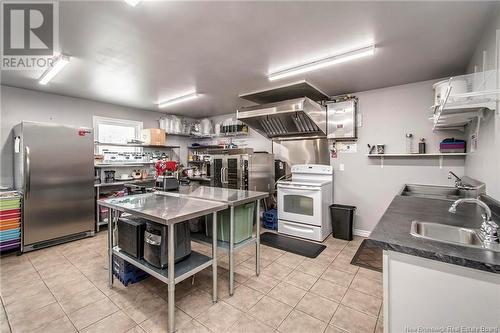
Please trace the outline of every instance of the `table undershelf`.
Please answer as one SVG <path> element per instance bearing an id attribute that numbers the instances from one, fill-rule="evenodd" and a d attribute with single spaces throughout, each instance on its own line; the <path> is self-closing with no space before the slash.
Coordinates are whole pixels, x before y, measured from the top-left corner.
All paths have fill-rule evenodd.
<path id="1" fill-rule="evenodd" d="M 184 280 L 206 268 L 212 266 L 212 258 L 193 250 L 190 255 L 185 259 L 175 264 L 175 279 L 174 283 L 176 284 Z M 113 254 L 114 254 L 151 275 L 154 277 L 167 284 L 169 283 L 168 278 L 168 268 L 160 269 L 151 265 L 144 260 L 135 258 L 120 250 L 118 246 L 113 247 Z"/>
<path id="2" fill-rule="evenodd" d="M 194 242 L 207 245 L 212 245 L 212 237 L 204 234 L 206 233 L 196 232 L 191 232 L 191 240 Z M 243 248 L 256 243 L 256 237 L 252 237 L 235 244 L 233 249 L 236 251 Z M 229 250 L 229 242 L 226 242 L 218 240 L 217 242 L 217 246 L 221 251 L 228 252 Z"/>

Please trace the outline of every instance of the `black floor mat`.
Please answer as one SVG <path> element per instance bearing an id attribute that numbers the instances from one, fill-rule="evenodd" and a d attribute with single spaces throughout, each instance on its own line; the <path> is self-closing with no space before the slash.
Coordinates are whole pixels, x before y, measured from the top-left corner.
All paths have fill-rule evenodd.
<path id="1" fill-rule="evenodd" d="M 260 235 L 260 240 L 261 244 L 296 254 L 304 256 L 310 258 L 316 258 L 327 246 L 307 241 L 298 239 L 274 233 L 267 232 Z"/>
<path id="2" fill-rule="evenodd" d="M 363 240 L 358 249 L 351 262 L 352 265 L 356 265 L 365 268 L 377 271 L 382 272 L 383 263 L 382 258 L 382 254 L 383 252 L 381 248 L 374 245 L 367 240 Z"/>

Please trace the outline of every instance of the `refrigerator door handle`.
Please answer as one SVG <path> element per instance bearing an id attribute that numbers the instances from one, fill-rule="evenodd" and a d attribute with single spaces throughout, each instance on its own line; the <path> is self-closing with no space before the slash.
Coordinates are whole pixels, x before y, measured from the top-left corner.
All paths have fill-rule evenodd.
<path id="1" fill-rule="evenodd" d="M 24 188 L 25 193 L 24 195 L 26 200 L 29 196 L 30 192 L 30 166 L 31 162 L 30 157 L 30 151 L 29 146 L 25 146 L 25 166 L 24 170 L 25 180 L 25 190 Z"/>

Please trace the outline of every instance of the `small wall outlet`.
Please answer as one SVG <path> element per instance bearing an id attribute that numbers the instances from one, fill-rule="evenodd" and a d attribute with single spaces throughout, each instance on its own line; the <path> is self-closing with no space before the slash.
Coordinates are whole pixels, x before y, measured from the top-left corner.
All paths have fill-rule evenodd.
<path id="1" fill-rule="evenodd" d="M 345 166 L 342 162 L 340 165 L 339 163 L 339 169 L 340 171 L 344 171 L 345 170 Z"/>

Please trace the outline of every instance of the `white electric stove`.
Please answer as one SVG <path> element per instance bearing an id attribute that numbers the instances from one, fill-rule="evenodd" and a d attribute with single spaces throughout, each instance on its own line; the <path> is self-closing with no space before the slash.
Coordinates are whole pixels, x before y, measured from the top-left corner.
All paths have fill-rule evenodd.
<path id="1" fill-rule="evenodd" d="M 279 181 L 277 186 L 278 208 L 278 233 L 304 238 L 316 241 L 323 241 L 332 231 L 331 220 L 329 210 L 329 206 L 332 202 L 333 176 L 333 167 L 327 165 L 305 164 L 303 165 L 294 165 L 291 170 L 292 174 L 291 180 L 285 180 Z"/>

